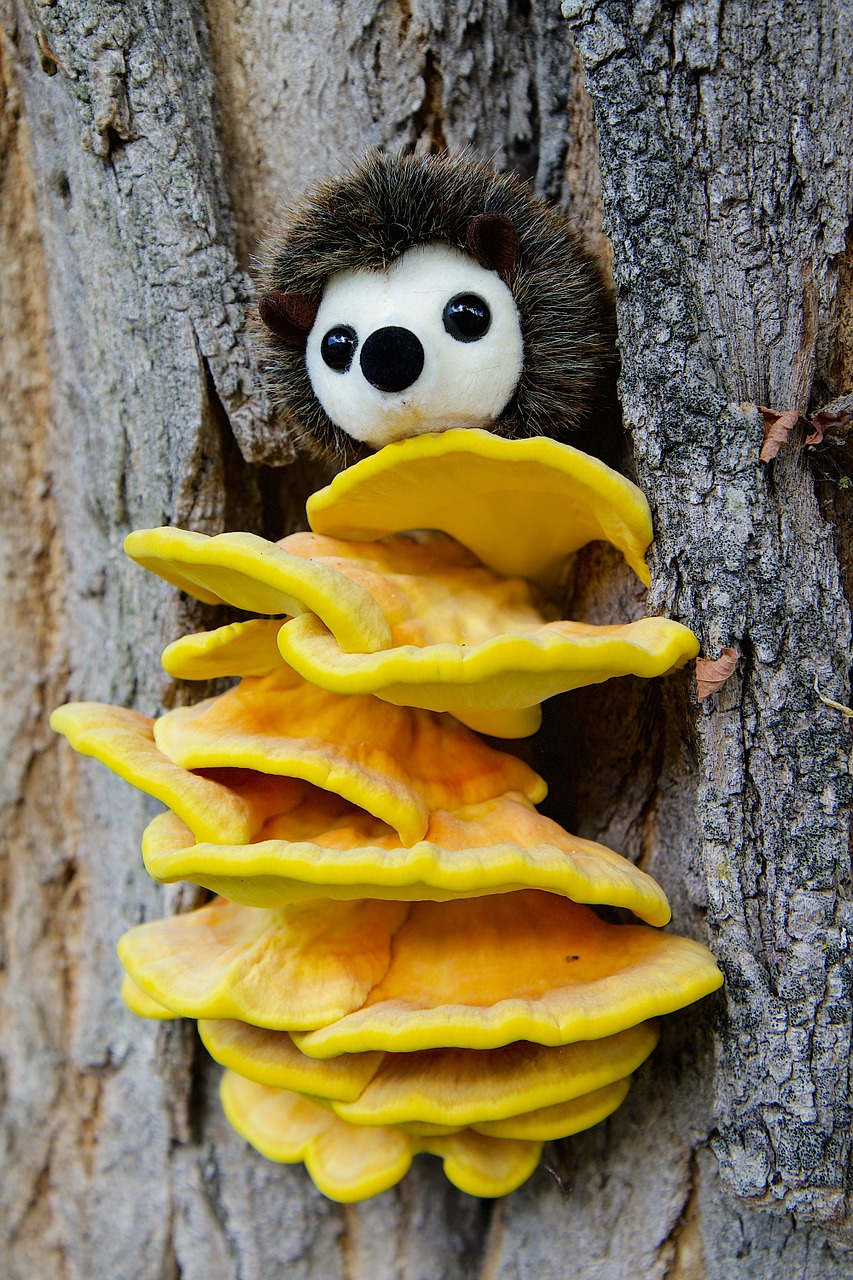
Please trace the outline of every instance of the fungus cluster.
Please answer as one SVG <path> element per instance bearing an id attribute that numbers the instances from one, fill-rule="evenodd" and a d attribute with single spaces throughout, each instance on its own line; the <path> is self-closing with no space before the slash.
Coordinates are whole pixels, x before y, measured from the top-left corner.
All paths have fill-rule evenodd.
<path id="1" fill-rule="evenodd" d="M 621 674 L 659 675 L 696 655 L 696 640 L 684 627 L 660 617 L 600 628 L 560 619 L 548 596 L 567 554 L 597 537 L 616 545 L 642 578 L 651 532 L 647 505 L 634 486 L 593 459 L 547 439 L 511 441 L 466 429 L 394 443 L 341 475 L 307 504 L 312 531 L 273 544 L 248 534 L 201 535 L 170 528 L 133 533 L 125 546 L 133 559 L 204 602 L 229 604 L 252 616 L 210 632 L 181 638 L 163 653 L 166 670 L 182 678 L 238 677 L 225 694 L 153 719 L 119 708 L 84 702 L 59 708 L 51 722 L 70 742 L 168 806 L 142 837 L 145 866 L 158 882 L 191 881 L 218 896 L 197 911 L 135 926 L 119 942 L 125 1002 L 142 1017 L 195 1019 L 207 1049 L 224 1067 L 222 1106 L 235 1129 L 271 1160 L 304 1162 L 317 1186 L 334 1200 L 359 1200 L 394 1185 L 420 1150 L 438 1154 L 450 1181 L 476 1196 L 504 1195 L 531 1175 L 544 1141 L 584 1130 L 615 1111 L 658 1038 L 654 1020 L 715 990 L 722 978 L 705 946 L 660 930 L 671 916 L 664 893 L 653 879 L 615 852 L 570 834 L 536 810 L 546 786 L 527 764 L 483 741 L 475 730 L 510 738 L 534 732 L 545 697 Z M 627 908 L 643 923 L 610 923 L 595 907 Z"/>

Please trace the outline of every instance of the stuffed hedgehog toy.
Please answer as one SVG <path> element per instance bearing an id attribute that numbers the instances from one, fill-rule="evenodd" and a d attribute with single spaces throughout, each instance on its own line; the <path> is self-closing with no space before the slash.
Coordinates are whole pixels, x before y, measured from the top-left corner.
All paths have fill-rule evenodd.
<path id="1" fill-rule="evenodd" d="M 588 424 L 613 382 L 616 347 L 609 298 L 596 266 L 574 237 L 566 219 L 529 193 L 522 181 L 510 175 L 497 175 L 485 164 L 444 156 L 400 157 L 374 152 L 344 176 L 316 187 L 267 250 L 259 303 L 270 381 L 279 406 L 310 451 L 348 463 L 397 439 L 459 427 L 481 427 L 510 438 L 540 435 L 563 438 Z"/>

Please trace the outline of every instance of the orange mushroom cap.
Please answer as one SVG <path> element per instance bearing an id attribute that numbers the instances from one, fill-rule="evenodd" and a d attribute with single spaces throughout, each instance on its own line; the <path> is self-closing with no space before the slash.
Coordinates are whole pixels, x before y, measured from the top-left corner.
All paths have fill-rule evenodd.
<path id="1" fill-rule="evenodd" d="M 407 1051 L 452 1045 L 482 1049 L 526 1039 L 549 1046 L 607 1036 L 688 1004 L 716 989 L 723 979 L 708 949 L 695 941 L 642 926 L 606 924 L 590 909 L 554 895 L 527 890 L 498 897 L 414 904 L 395 935 L 391 966 L 361 1008 L 321 1028 L 293 1035 L 302 1051 L 319 1057 L 370 1049 Z"/>
<path id="2" fill-rule="evenodd" d="M 136 712 L 102 703 L 80 702 L 61 705 L 51 714 L 50 723 L 55 732 L 62 733 L 77 752 L 93 757 L 134 786 L 169 805 L 199 840 L 242 843 L 251 839 L 272 813 L 282 813 L 298 802 L 306 785 L 298 781 L 230 767 L 191 772 L 174 763 L 157 748 L 154 738 L 154 720 Z"/>
<path id="3" fill-rule="evenodd" d="M 202 1020 L 197 1028 L 208 1051 L 222 1065 L 256 1082 L 329 1100 L 337 1115 L 354 1124 L 390 1125 L 422 1123 L 455 1127 L 479 1126 L 562 1105 L 626 1079 L 652 1052 L 658 1040 L 657 1026 L 648 1022 L 599 1040 L 549 1048 L 524 1041 L 489 1050 L 447 1048 L 411 1053 L 347 1053 L 328 1059 L 313 1059 L 300 1052 L 287 1032 L 267 1030 L 234 1020 Z"/>
<path id="4" fill-rule="evenodd" d="M 311 1058 L 301 1052 L 287 1033 L 263 1029 L 235 1020 L 200 1020 L 198 1032 L 212 1056 L 230 1071 L 260 1084 L 290 1091 L 326 1105 L 349 1124 L 398 1127 L 409 1133 L 434 1136 L 468 1127 L 495 1136 L 542 1140 L 566 1136 L 597 1123 L 621 1104 L 631 1082 L 629 1073 L 643 1062 L 658 1041 L 656 1027 L 647 1023 L 604 1039 L 553 1048 L 522 1042 L 491 1050 L 446 1049 L 399 1054 L 368 1053 L 342 1054 L 330 1059 Z M 122 992 L 131 1010 L 152 1019 L 175 1018 L 175 1014 L 155 1002 L 126 978 Z"/>
<path id="5" fill-rule="evenodd" d="M 220 901 L 187 914 L 142 924 L 130 930 L 119 940 L 118 956 L 132 980 L 155 1001 L 184 1016 L 235 1018 L 281 1029 L 318 1027 L 361 1005 L 389 967 L 392 938 L 408 911 L 405 904 L 375 901 L 336 902 L 320 899 L 267 911 L 242 907 Z"/>
<path id="6" fill-rule="evenodd" d="M 539 813 L 519 792 L 450 812 L 433 811 L 425 838 L 406 849 L 392 828 L 330 794 L 307 787 L 303 801 L 286 812 L 270 818 L 251 844 L 196 843 L 190 829 L 171 813 L 156 817 L 143 835 L 143 856 L 150 875 L 164 883 L 187 879 L 244 906 L 271 907 L 321 894 L 336 899 L 369 898 L 436 901 L 537 888 L 559 893 L 577 902 L 624 907 L 652 925 L 665 925 L 671 916 L 664 892 L 651 877 L 605 846 L 573 836 Z"/>
<path id="7" fill-rule="evenodd" d="M 423 649 L 410 645 L 365 655 L 346 654 L 322 622 L 311 614 L 284 624 L 278 634 L 279 649 L 288 662 L 306 678 L 323 688 L 342 693 L 373 693 L 389 703 L 450 712 L 469 727 L 496 737 L 527 737 L 541 725 L 540 702 L 558 694 L 629 674 L 651 679 L 682 666 L 700 650 L 695 634 L 679 623 L 658 617 L 640 619 L 631 623 L 603 626 L 567 621 L 544 624 L 528 634 L 505 633 L 474 645 L 437 643 Z"/>
<path id="8" fill-rule="evenodd" d="M 396 707 L 367 695 L 340 696 L 314 687 L 287 666 L 265 677 L 247 678 L 226 693 L 192 707 L 175 709 L 157 720 L 154 730 L 156 745 L 172 761 L 190 770 L 230 764 L 262 772 L 299 777 L 341 795 L 396 828 L 406 844 L 424 837 L 433 808 L 454 809 L 518 789 L 535 802 L 545 797 L 546 785 L 524 762 L 494 750 L 453 719 L 421 710 Z"/>
<path id="9" fill-rule="evenodd" d="M 81 753 L 93 756 L 118 775 L 169 805 L 199 840 L 240 845 L 249 842 L 272 814 L 284 815 L 304 800 L 312 783 L 335 792 L 397 829 L 405 841 L 412 842 L 426 834 L 432 808 L 455 809 L 518 790 L 538 801 L 546 791 L 544 781 L 516 757 L 496 751 L 451 718 L 412 709 L 394 707 L 367 696 L 350 699 L 316 689 L 284 665 L 266 679 L 248 679 L 225 694 L 192 707 L 171 712 L 156 722 L 135 712 L 99 703 L 69 703 L 53 712 L 50 723 Z M 342 798 L 327 800 L 325 813 L 338 814 L 348 809 Z"/>
<path id="10" fill-rule="evenodd" d="M 221 901 L 189 914 L 136 926 L 120 940 L 119 955 L 132 980 L 157 1002 L 186 1016 L 235 1018 L 264 1027 L 291 1031 L 302 1052 L 319 1057 L 381 1049 L 399 1052 L 439 1047 L 491 1048 L 523 1039 L 551 1046 L 607 1036 L 690 1003 L 718 987 L 722 979 L 709 951 L 699 943 L 642 926 L 605 924 L 592 910 L 550 893 L 524 890 L 490 897 L 410 904 L 369 900 L 352 903 L 316 900 L 266 911 Z"/>
<path id="11" fill-rule="evenodd" d="M 688 628 L 666 618 L 646 618 L 630 623 L 601 626 L 556 619 L 554 610 L 525 579 L 503 577 L 486 568 L 465 548 L 444 534 L 392 535 L 376 543 L 350 542 L 304 533 L 285 538 L 280 547 L 338 570 L 367 589 L 380 606 L 391 630 L 391 644 L 371 653 L 349 653 L 333 630 L 314 614 L 305 614 L 284 624 L 277 635 L 281 654 L 305 677 L 320 686 L 340 693 L 372 693 L 394 703 L 450 711 L 470 727 L 499 736 L 524 736 L 538 728 L 540 702 L 556 694 L 630 673 L 649 679 L 682 665 L 698 653 L 698 640 Z"/>
<path id="12" fill-rule="evenodd" d="M 525 736 L 539 728 L 541 700 L 562 692 L 629 673 L 651 678 L 683 664 L 698 651 L 698 641 L 687 628 L 665 618 L 648 618 L 620 625 L 599 626 L 555 619 L 555 612 L 523 578 L 508 579 L 486 568 L 465 548 L 444 534 L 394 535 L 375 543 L 351 542 L 305 533 L 292 535 L 275 546 L 255 540 L 256 552 L 241 555 L 241 573 L 266 578 L 271 557 L 305 559 L 328 572 L 328 590 L 339 580 L 368 592 L 387 622 L 388 642 L 355 652 L 330 616 L 306 612 L 277 627 L 278 620 L 258 619 L 183 638 L 166 647 L 162 663 L 173 676 L 193 679 L 224 675 L 263 675 L 275 669 L 275 634 L 283 657 L 312 683 L 338 693 L 371 693 L 396 704 L 451 712 L 469 726 L 501 737 Z M 156 530 L 161 565 L 168 565 L 169 546 L 175 543 L 174 560 L 182 570 L 183 534 L 181 530 Z M 217 583 L 216 538 L 208 540 L 206 570 Z"/>

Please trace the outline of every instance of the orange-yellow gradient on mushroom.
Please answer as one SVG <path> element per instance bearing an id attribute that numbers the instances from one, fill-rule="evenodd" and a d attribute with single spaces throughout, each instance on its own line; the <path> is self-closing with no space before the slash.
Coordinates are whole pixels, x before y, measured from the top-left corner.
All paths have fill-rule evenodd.
<path id="1" fill-rule="evenodd" d="M 567 1103 L 627 1079 L 645 1060 L 658 1042 L 656 1025 L 646 1022 L 610 1037 L 558 1047 L 545 1047 L 524 1041 L 484 1051 L 453 1048 L 407 1053 L 345 1053 L 329 1059 L 313 1059 L 300 1052 L 286 1032 L 271 1031 L 233 1020 L 204 1020 L 199 1023 L 200 1036 L 213 1057 L 227 1068 L 256 1082 L 328 1100 L 338 1115 L 354 1124 L 385 1125 L 425 1123 L 459 1128 L 493 1123 Z"/>
<path id="2" fill-rule="evenodd" d="M 176 765 L 155 746 L 153 719 L 123 708 L 97 703 L 69 703 L 54 711 L 50 720 L 53 730 L 66 736 L 75 750 L 98 760 L 135 787 L 169 805 L 200 840 L 248 842 L 271 814 L 284 811 L 298 800 L 302 784 L 248 770 L 227 767 L 194 773 Z"/>
<path id="3" fill-rule="evenodd" d="M 624 624 L 600 626 L 558 619 L 556 610 L 525 578 L 506 578 L 483 566 L 469 550 L 445 534 L 392 535 L 377 543 L 353 542 L 310 534 L 294 534 L 275 545 L 256 538 L 240 552 L 240 572 L 245 582 L 242 592 L 234 588 L 232 535 L 203 539 L 180 530 L 158 529 L 135 534 L 127 541 L 137 559 L 170 580 L 186 579 L 188 554 L 192 551 L 193 590 L 201 581 L 225 594 L 219 572 L 219 551 L 229 564 L 230 601 L 250 599 L 253 573 L 259 589 L 265 590 L 274 563 L 296 591 L 304 560 L 325 573 L 327 590 L 340 578 L 345 597 L 357 589 L 367 593 L 388 625 L 385 643 L 354 646 L 327 609 L 300 607 L 292 619 L 254 619 L 177 640 L 163 654 L 164 667 L 177 678 L 205 679 L 220 675 L 263 675 L 275 669 L 275 635 L 283 657 L 312 683 L 339 693 L 372 693 L 396 704 L 450 712 L 474 729 L 505 737 L 526 736 L 539 728 L 541 701 L 556 694 L 626 674 L 654 677 L 681 665 L 698 652 L 698 643 L 690 630 L 666 618 L 647 618 Z"/>
<path id="4" fill-rule="evenodd" d="M 147 995 L 178 1014 L 199 1018 L 233 1018 L 266 1028 L 293 1031 L 303 1052 L 318 1057 L 375 1050 L 402 1052 L 440 1047 L 493 1048 L 522 1039 L 554 1046 L 607 1036 L 690 1003 L 716 989 L 722 979 L 709 951 L 698 943 L 641 925 L 611 925 L 587 908 L 553 894 L 524 889 L 515 893 L 435 903 L 314 900 L 273 909 L 243 907 L 222 900 L 189 914 L 137 926 L 122 937 L 118 952 L 127 973 Z"/>
<path id="5" fill-rule="evenodd" d="M 119 944 L 119 956 L 133 981 L 157 1002 L 184 1016 L 239 1018 L 259 1025 L 285 1029 L 321 1026 L 362 1005 L 389 968 L 392 938 L 406 916 L 406 904 L 368 900 L 341 903 L 317 898 L 306 903 L 264 911 L 221 901 L 184 915 L 140 925 L 125 934 Z"/>
<path id="6" fill-rule="evenodd" d="M 622 675 L 659 676 L 696 656 L 699 643 L 688 629 L 663 617 L 604 627 L 556 619 L 556 610 L 524 579 L 503 577 L 486 568 L 462 545 L 442 534 L 420 534 L 416 538 L 394 535 L 372 545 L 299 533 L 280 544 L 294 554 L 310 556 L 364 585 L 380 606 L 391 630 L 391 644 L 371 653 L 348 653 L 334 632 L 317 615 L 306 613 L 282 626 L 277 641 L 283 656 L 307 679 L 336 692 L 373 693 L 393 703 L 449 711 L 474 728 L 503 736 L 521 736 L 538 728 L 540 702 L 557 694 Z"/>
<path id="7" fill-rule="evenodd" d="M 611 1101 L 607 1114 L 625 1097 L 632 1073 L 648 1056 L 658 1041 L 656 1025 L 647 1022 L 610 1037 L 553 1048 L 522 1041 L 492 1050 L 444 1049 L 407 1053 L 345 1053 L 329 1059 L 314 1059 L 301 1052 L 287 1032 L 263 1029 L 234 1019 L 199 1020 L 198 1029 L 204 1045 L 215 1059 L 235 1074 L 275 1089 L 284 1089 L 326 1103 L 342 1118 L 355 1125 L 405 1126 L 407 1131 L 456 1130 L 469 1126 L 485 1132 L 494 1125 L 560 1126 L 552 1132 L 528 1132 L 525 1136 L 536 1138 L 567 1136 L 588 1124 L 570 1127 L 577 1119 Z M 175 1016 L 145 994 L 126 976 L 122 992 L 128 1007 L 143 1017 L 161 1019 Z M 597 1123 L 605 1112 L 586 1123 Z"/>
<path id="8" fill-rule="evenodd" d="M 269 816 L 287 812 L 305 798 L 308 783 L 332 792 L 331 811 L 346 809 L 345 799 L 397 830 L 405 845 L 425 836 L 433 809 L 455 809 L 517 791 L 536 803 L 547 793 L 544 781 L 517 757 L 495 750 L 451 718 L 416 709 L 394 707 L 368 695 L 349 698 L 315 688 L 284 664 L 267 678 L 247 678 L 222 696 L 168 713 L 156 721 L 124 709 L 96 703 L 69 703 L 53 712 L 51 723 L 79 752 L 93 756 L 126 780 L 169 805 L 199 840 L 243 845 L 255 836 Z"/>
<path id="9" fill-rule="evenodd" d="M 382 612 L 366 590 L 324 566 L 281 552 L 276 545 L 249 533 L 225 533 L 213 537 L 168 527 L 131 533 L 125 541 L 125 552 L 133 559 L 187 593 L 209 604 L 226 603 L 257 614 L 298 614 L 308 610 L 318 613 L 341 637 L 348 651 L 368 651 L 388 644 L 389 634 Z"/>
<path id="10" fill-rule="evenodd" d="M 197 843 L 187 825 L 171 812 L 154 819 L 143 835 L 142 848 L 146 869 L 162 882 L 191 881 L 244 906 L 270 907 L 320 895 L 338 899 L 381 898 L 410 901 L 482 896 L 525 888 L 546 889 L 577 902 L 626 908 L 651 925 L 665 925 L 670 917 L 669 905 L 658 883 L 640 869 L 604 846 L 569 834 L 534 808 L 520 792 L 451 811 L 433 810 L 425 839 L 405 848 L 392 827 L 327 793 L 306 786 L 304 799 L 286 812 L 271 817 L 250 844 Z"/>
<path id="11" fill-rule="evenodd" d="M 228 765 L 304 779 L 348 799 L 395 828 L 407 844 L 425 836 L 432 809 L 454 809 L 518 789 L 534 802 L 544 799 L 546 784 L 525 764 L 513 756 L 496 751 L 450 717 L 413 708 L 392 706 L 369 695 L 337 695 L 315 687 L 285 665 L 266 677 L 245 677 L 238 686 L 215 698 L 167 713 L 154 724 L 155 743 L 166 757 L 187 769 L 206 769 Z"/>

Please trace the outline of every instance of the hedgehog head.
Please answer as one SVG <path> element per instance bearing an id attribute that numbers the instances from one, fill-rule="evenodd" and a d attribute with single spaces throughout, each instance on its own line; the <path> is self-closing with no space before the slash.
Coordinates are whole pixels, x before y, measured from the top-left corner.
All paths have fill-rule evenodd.
<path id="1" fill-rule="evenodd" d="M 547 435 L 560 438 L 587 424 L 614 372 L 615 349 L 607 293 L 597 270 L 560 215 L 536 197 L 514 176 L 496 174 L 485 164 L 442 156 L 398 157 L 374 151 L 345 175 L 314 188 L 266 250 L 258 308 L 270 382 L 279 407 L 313 453 L 352 461 L 368 451 L 404 437 L 456 427 L 485 427 L 505 436 Z"/>

